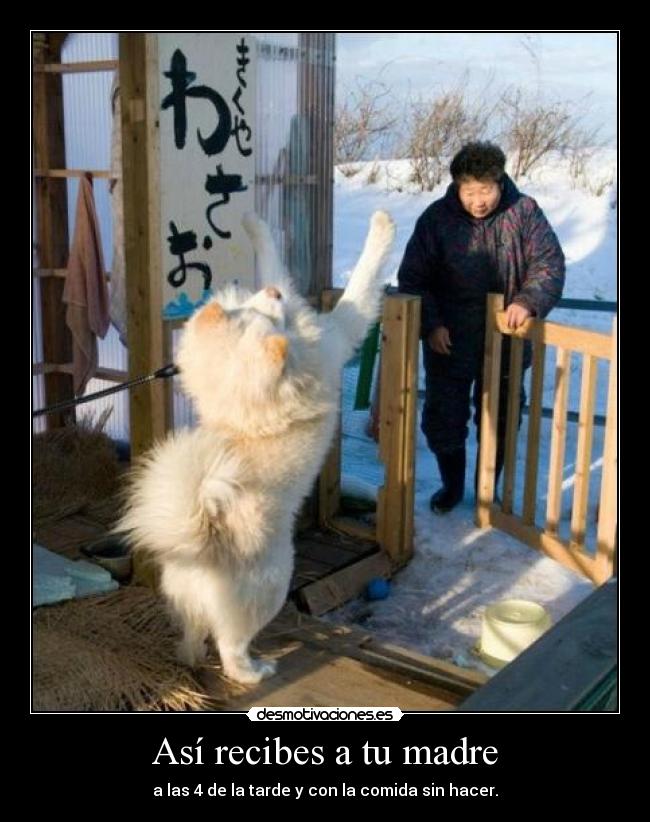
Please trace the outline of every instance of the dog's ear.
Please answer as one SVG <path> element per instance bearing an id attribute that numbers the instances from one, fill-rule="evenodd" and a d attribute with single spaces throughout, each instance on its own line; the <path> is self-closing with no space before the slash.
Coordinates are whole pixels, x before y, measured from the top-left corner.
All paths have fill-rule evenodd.
<path id="1" fill-rule="evenodd" d="M 227 319 L 227 314 L 221 305 L 218 302 L 214 301 L 208 304 L 199 311 L 196 316 L 196 325 L 200 328 L 206 328 L 213 327 L 223 322 Z"/>
<path id="2" fill-rule="evenodd" d="M 269 361 L 278 367 L 282 367 L 286 361 L 288 353 L 288 348 L 289 344 L 286 336 L 277 334 L 273 334 L 265 337 L 263 341 L 264 352 Z"/>

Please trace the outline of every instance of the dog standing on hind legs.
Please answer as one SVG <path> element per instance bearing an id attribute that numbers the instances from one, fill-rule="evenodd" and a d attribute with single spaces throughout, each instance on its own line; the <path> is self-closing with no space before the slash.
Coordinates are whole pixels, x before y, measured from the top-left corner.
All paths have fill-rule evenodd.
<path id="1" fill-rule="evenodd" d="M 193 398 L 199 417 L 199 427 L 173 434 L 152 449 L 133 471 L 125 511 L 115 529 L 127 532 L 134 550 L 146 552 L 161 568 L 161 590 L 183 632 L 177 651 L 182 662 L 194 667 L 205 657 L 207 637 L 211 635 L 218 649 L 225 675 L 241 683 L 254 684 L 275 671 L 275 662 L 250 658 L 249 643 L 278 613 L 286 599 L 293 568 L 293 523 L 303 499 L 310 491 L 329 449 L 336 425 L 342 367 L 358 347 L 378 314 L 381 296 L 380 270 L 394 240 L 394 224 L 386 212 L 374 212 L 363 250 L 335 311 L 319 316 L 295 290 L 284 269 L 266 223 L 250 213 L 243 222 L 255 250 L 264 287 L 256 293 L 230 287 L 223 290 L 186 322 L 177 357 L 183 388 Z"/>

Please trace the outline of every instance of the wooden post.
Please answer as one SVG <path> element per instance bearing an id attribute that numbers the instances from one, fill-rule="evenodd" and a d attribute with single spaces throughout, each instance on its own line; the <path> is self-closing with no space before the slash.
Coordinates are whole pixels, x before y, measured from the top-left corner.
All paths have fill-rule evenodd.
<path id="1" fill-rule="evenodd" d="M 417 376 L 420 299 L 412 295 L 399 294 L 385 297 L 382 325 L 381 389 L 380 404 L 380 456 L 385 466 L 384 485 L 378 490 L 377 524 L 377 540 L 396 566 L 404 564 L 412 556 L 414 502 L 415 422 L 417 403 Z"/>
<path id="2" fill-rule="evenodd" d="M 127 325 L 129 345 L 129 374 L 131 378 L 147 374 L 163 365 L 162 290 L 160 256 L 160 223 L 158 181 L 159 173 L 158 108 L 159 104 L 156 35 L 131 33 L 119 35 L 123 169 L 125 258 L 127 301 Z M 157 437 L 162 437 L 166 431 L 164 387 L 161 380 L 155 380 L 130 391 L 130 434 L 132 455 L 136 456 L 149 448 Z"/>
<path id="3" fill-rule="evenodd" d="M 486 322 L 481 411 L 481 437 L 479 457 L 478 499 L 475 520 L 478 527 L 487 527 L 490 523 L 490 510 L 494 497 L 496 473 L 497 427 L 501 363 L 501 354 L 502 342 L 496 319 L 497 312 L 502 311 L 504 303 L 503 295 L 489 294 L 487 298 L 486 313 Z"/>
<path id="4" fill-rule="evenodd" d="M 597 550 L 596 559 L 599 581 L 604 581 L 611 575 L 616 558 L 618 501 L 617 492 L 617 444 L 618 434 L 617 411 L 618 388 L 617 377 L 617 318 L 614 318 L 612 332 L 606 425 L 604 445 L 603 464 L 597 536 Z"/>
<path id="5" fill-rule="evenodd" d="M 119 34 L 119 51 L 122 136 L 125 258 L 127 305 L 127 331 L 129 343 L 129 378 L 148 374 L 163 365 L 162 289 L 160 251 L 160 226 L 158 108 L 159 104 L 156 35 L 132 34 Z M 163 437 L 167 429 L 165 391 L 163 380 L 155 380 L 130 391 L 130 437 L 132 458 L 141 454 L 153 444 L 156 438 Z M 157 571 L 150 562 L 136 558 L 134 565 L 135 581 L 157 588 Z"/>
<path id="6" fill-rule="evenodd" d="M 65 147 L 63 113 L 63 94 L 62 75 L 39 72 L 38 67 L 51 62 L 59 62 L 64 35 L 54 36 L 44 33 L 33 33 L 34 75 L 33 79 L 34 149 L 34 164 L 37 169 L 65 168 Z M 35 177 L 35 197 L 38 261 L 39 268 L 54 269 L 65 269 L 68 261 L 69 247 L 67 200 L 67 182 L 65 178 Z M 43 359 L 48 364 L 69 364 L 72 360 L 72 338 L 65 321 L 66 309 L 62 299 L 65 279 L 54 277 L 40 279 L 40 300 L 43 340 Z M 71 374 L 57 372 L 44 374 L 45 406 L 69 399 L 73 396 L 73 380 Z M 75 420 L 74 408 L 60 413 L 47 415 L 48 429 L 62 426 L 66 421 Z"/>

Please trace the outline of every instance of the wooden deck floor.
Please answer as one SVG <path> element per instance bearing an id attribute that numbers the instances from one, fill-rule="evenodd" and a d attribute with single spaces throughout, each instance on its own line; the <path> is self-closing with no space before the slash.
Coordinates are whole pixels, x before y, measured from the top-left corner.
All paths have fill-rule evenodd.
<path id="1" fill-rule="evenodd" d="M 278 659 L 278 672 L 252 689 L 234 689 L 215 674 L 207 673 L 201 679 L 208 692 L 226 710 L 247 710 L 253 706 L 353 707 L 397 707 L 403 710 L 452 710 L 485 682 L 483 675 L 397 647 L 379 643 L 366 633 L 356 628 L 333 626 L 322 620 L 300 612 L 289 602 L 280 614 L 262 633 L 255 643 L 255 652 Z"/>
<path id="2" fill-rule="evenodd" d="M 256 652 L 278 658 L 278 673 L 254 688 L 243 689 L 228 683 L 217 673 L 206 672 L 202 677 L 205 688 L 222 709 L 245 710 L 253 706 L 326 706 L 397 707 L 403 710 L 451 710 L 484 683 L 484 676 L 407 650 L 377 643 L 367 632 L 355 627 L 337 627 L 315 617 L 359 594 L 369 577 L 388 573 L 387 560 L 373 543 L 331 532 L 310 531 L 302 534 L 296 541 L 296 568 L 292 582 L 292 598 L 280 614 L 256 640 Z M 74 559 L 82 556 L 80 548 L 105 534 L 103 529 L 83 516 L 73 516 L 37 531 L 34 538 L 44 546 Z"/>

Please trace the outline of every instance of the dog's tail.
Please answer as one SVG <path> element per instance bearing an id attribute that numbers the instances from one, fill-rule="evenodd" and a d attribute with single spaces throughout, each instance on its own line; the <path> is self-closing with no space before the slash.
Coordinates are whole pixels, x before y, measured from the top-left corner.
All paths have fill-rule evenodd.
<path id="1" fill-rule="evenodd" d="M 242 491 L 241 481 L 243 474 L 243 467 L 240 459 L 227 451 L 223 451 L 215 458 L 209 467 L 199 489 L 199 503 L 204 513 L 211 519 L 217 518 L 231 510 L 234 503 Z"/>
<path id="2" fill-rule="evenodd" d="M 162 443 L 142 458 L 131 474 L 131 480 L 123 514 L 116 526 L 116 530 L 128 534 L 128 541 L 134 549 L 149 552 L 160 557 L 195 554 L 201 551 L 208 541 L 215 524 L 228 516 L 241 490 L 241 484 L 244 471 L 241 461 L 226 448 L 222 448 L 211 458 L 205 457 L 205 440 L 193 436 L 194 432 L 182 432 Z"/>

